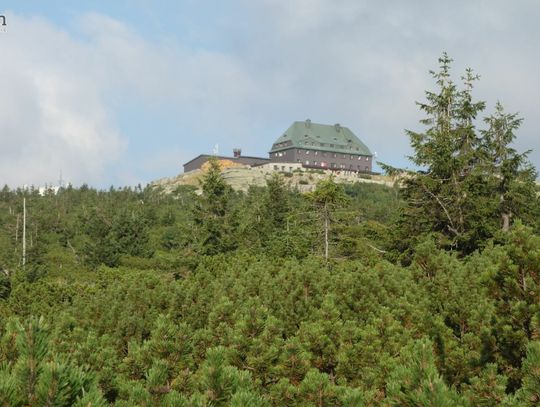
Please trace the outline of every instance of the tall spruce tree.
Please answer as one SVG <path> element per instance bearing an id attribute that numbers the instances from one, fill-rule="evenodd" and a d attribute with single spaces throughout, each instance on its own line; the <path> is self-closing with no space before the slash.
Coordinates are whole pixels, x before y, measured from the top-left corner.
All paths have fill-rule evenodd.
<path id="1" fill-rule="evenodd" d="M 440 66 L 437 72 L 430 71 L 437 85 L 436 91 L 426 91 L 426 102 L 417 103 L 426 116 L 420 123 L 428 127 L 424 132 L 407 131 L 414 153 L 408 158 L 421 170 L 416 172 L 410 171 L 404 176 L 402 193 L 406 204 L 402 212 L 397 243 L 398 249 L 403 252 L 416 244 L 414 240 L 426 234 L 435 234 L 440 246 L 467 254 L 477 249 L 501 227 L 508 229 L 514 214 L 521 216 L 527 212 L 531 202 L 535 201 L 533 183 L 535 172 L 527 162 L 526 154 L 517 154 L 509 145 L 515 138 L 514 133 L 521 122 L 516 115 L 506 115 L 498 104 L 496 113 L 485 120 L 489 127 L 484 131 L 477 130 L 476 124 L 478 116 L 485 108 L 485 102 L 474 100 L 472 92 L 475 83 L 480 77 L 468 69 L 462 79 L 463 83 L 461 88 L 451 79 L 451 60 L 445 52 L 439 60 Z M 402 170 L 383 165 L 387 172 L 394 174 L 403 174 Z"/>
<path id="2" fill-rule="evenodd" d="M 274 229 L 282 230 L 289 210 L 288 193 L 287 188 L 282 177 L 278 174 L 274 174 L 266 181 L 266 193 L 264 199 L 264 214 L 266 222 Z"/>
<path id="3" fill-rule="evenodd" d="M 487 130 L 482 131 L 482 136 L 485 164 L 485 174 L 489 176 L 490 184 L 495 196 L 495 209 L 498 214 L 500 222 L 498 226 L 504 231 L 508 231 L 513 219 L 518 217 L 525 221 L 533 214 L 534 210 L 531 206 L 537 201 L 535 194 L 535 181 L 537 173 L 534 168 L 527 160 L 528 151 L 520 154 L 510 146 L 515 139 L 515 133 L 523 121 L 517 114 L 509 114 L 505 112 L 501 103 L 497 102 L 494 114 L 483 119 L 488 126 Z"/>
<path id="4" fill-rule="evenodd" d="M 322 226 L 324 250 L 324 257 L 327 261 L 329 257 L 329 250 L 330 232 L 332 220 L 332 215 L 335 210 L 344 205 L 347 200 L 347 197 L 341 184 L 337 184 L 332 177 L 325 180 L 319 181 L 314 191 L 309 196 L 319 216 Z"/>
<path id="5" fill-rule="evenodd" d="M 235 227 L 234 214 L 231 209 L 230 204 L 232 189 L 225 181 L 222 175 L 219 161 L 214 157 L 208 161 L 209 165 L 208 169 L 201 182 L 202 192 L 194 211 L 194 219 L 195 221 L 199 253 L 207 255 L 213 255 L 231 250 L 235 248 L 234 237 Z"/>

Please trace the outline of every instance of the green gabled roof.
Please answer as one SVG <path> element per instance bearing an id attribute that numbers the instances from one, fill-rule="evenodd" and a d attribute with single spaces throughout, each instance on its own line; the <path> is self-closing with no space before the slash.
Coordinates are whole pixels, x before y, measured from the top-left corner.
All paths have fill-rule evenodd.
<path id="1" fill-rule="evenodd" d="M 372 154 L 367 146 L 348 128 L 338 125 L 329 125 L 314 123 L 307 120 L 302 122 L 297 121 L 292 124 L 281 137 L 278 138 L 273 145 L 269 153 L 281 151 L 292 148 L 301 148 L 305 149 L 327 151 L 348 154 L 357 154 L 371 156 Z"/>

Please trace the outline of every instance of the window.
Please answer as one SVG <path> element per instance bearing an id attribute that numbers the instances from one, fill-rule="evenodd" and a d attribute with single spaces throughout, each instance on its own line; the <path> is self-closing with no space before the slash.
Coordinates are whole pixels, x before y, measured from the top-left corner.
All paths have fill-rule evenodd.
<path id="1" fill-rule="evenodd" d="M 286 151 L 285 152 L 284 150 L 283 155 L 286 155 Z"/>
<path id="2" fill-rule="evenodd" d="M 331 168 L 336 168 L 336 163 L 331 163 Z"/>
<path id="3" fill-rule="evenodd" d="M 274 169 L 276 172 L 279 168 L 277 165 L 274 165 Z"/>
<path id="4" fill-rule="evenodd" d="M 305 165 L 309 165 L 309 160 L 306 160 L 305 163 Z"/>
<path id="5" fill-rule="evenodd" d="M 322 153 L 323 157 L 326 157 L 328 155 L 326 154 L 328 153 L 324 152 Z"/>
<path id="6" fill-rule="evenodd" d="M 316 161 L 315 160 L 313 164 L 316 166 L 318 165 L 318 162 Z"/>
<path id="7" fill-rule="evenodd" d="M 301 150 L 297 150 L 297 153 L 300 154 L 301 152 Z"/>
<path id="8" fill-rule="evenodd" d="M 337 156 L 336 152 L 335 154 L 334 152 L 333 157 L 336 158 Z"/>
<path id="9" fill-rule="evenodd" d="M 330 148 L 331 146 L 333 149 L 334 145 L 335 144 L 330 144 Z"/>
<path id="10" fill-rule="evenodd" d="M 327 165 L 327 163 L 325 162 L 321 162 L 321 167 L 326 167 Z"/>
<path id="11" fill-rule="evenodd" d="M 314 154 L 317 155 L 318 155 L 318 151 L 315 151 Z"/>
<path id="12" fill-rule="evenodd" d="M 350 160 L 354 159 L 353 158 L 352 154 L 350 157 Z"/>
<path id="13" fill-rule="evenodd" d="M 358 156 L 358 160 L 361 160 L 362 157 L 360 156 Z"/>
<path id="14" fill-rule="evenodd" d="M 366 157 L 366 161 L 369 161 L 369 157 Z"/>
<path id="15" fill-rule="evenodd" d="M 310 152 L 311 151 L 307 150 L 306 149 L 305 154 L 309 154 Z"/>
<path id="16" fill-rule="evenodd" d="M 367 165 L 365 168 L 365 171 L 369 172 L 367 171 L 369 171 L 369 167 Z"/>

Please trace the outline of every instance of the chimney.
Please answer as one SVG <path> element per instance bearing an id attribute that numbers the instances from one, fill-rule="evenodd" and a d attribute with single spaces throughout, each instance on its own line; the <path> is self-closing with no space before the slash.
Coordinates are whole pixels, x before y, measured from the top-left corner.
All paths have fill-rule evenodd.
<path id="1" fill-rule="evenodd" d="M 311 122 L 312 121 L 308 118 L 309 119 L 306 119 L 305 123 L 305 127 L 308 128 L 310 128 Z"/>
<path id="2" fill-rule="evenodd" d="M 339 123 L 337 123 L 334 125 L 336 132 L 340 132 L 341 127 Z"/>
<path id="3" fill-rule="evenodd" d="M 241 149 L 239 148 L 234 148 L 233 151 L 233 157 L 235 158 L 239 158 L 241 155 Z"/>

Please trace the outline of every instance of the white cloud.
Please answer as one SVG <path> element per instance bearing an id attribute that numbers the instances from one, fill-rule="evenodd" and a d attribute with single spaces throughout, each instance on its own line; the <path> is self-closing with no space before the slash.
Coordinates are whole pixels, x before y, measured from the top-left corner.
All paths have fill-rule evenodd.
<path id="1" fill-rule="evenodd" d="M 12 185 L 31 184 L 37 185 L 57 180 L 60 172 L 67 173 L 72 181 L 80 182 L 85 181 L 96 182 L 102 175 L 105 164 L 121 152 L 124 142 L 102 102 L 101 86 L 95 83 L 96 75 L 92 70 L 85 69 L 85 61 L 89 52 L 89 48 L 43 20 L 35 19 L 28 20 L 9 15 L 10 31 L 0 38 L 0 50 L 2 57 L 0 87 L 3 91 L 3 96 L 0 100 L 0 182 Z"/>
<path id="2" fill-rule="evenodd" d="M 525 0 L 520 8 L 502 1 L 454 2 L 372 2 L 353 0 L 266 0 L 259 2 L 238 1 L 243 15 L 222 16 L 219 26 L 206 25 L 188 27 L 193 37 L 222 38 L 221 50 L 195 46 L 178 37 L 147 39 L 143 30 L 104 15 L 88 13 L 73 21 L 74 31 L 67 32 L 44 20 L 10 16 L 9 33 L 0 35 L 0 84 L 4 97 L 0 101 L 0 184 L 42 183 L 56 179 L 60 170 L 74 181 L 105 185 L 148 180 L 160 171 L 174 171 L 177 156 L 177 172 L 183 159 L 209 151 L 216 142 L 224 153 L 237 145 L 247 154 L 265 154 L 272 142 L 292 121 L 306 119 L 348 125 L 387 163 L 405 165 L 404 156 L 410 153 L 404 128 L 418 128 L 419 112 L 413 101 L 422 99 L 424 90 L 433 87 L 427 70 L 436 68 L 436 58 L 446 49 L 456 61 L 456 78 L 468 64 L 483 75 L 477 93 L 492 106 L 498 98 L 511 111 L 520 111 L 526 120 L 517 140 L 519 149 L 536 148 L 532 161 L 540 165 L 540 140 L 535 136 L 540 129 L 535 90 L 540 88 L 540 78 L 536 73 L 540 58 L 534 48 L 540 40 L 534 16 L 540 5 Z M 134 152 L 137 128 L 153 129 L 149 134 L 137 136 L 149 146 Z M 129 117 L 130 130 L 119 120 L 125 105 L 137 113 Z M 147 123 L 160 115 L 169 117 L 168 130 L 157 121 L 153 127 Z M 132 154 L 144 155 L 139 162 Z"/>
<path id="3" fill-rule="evenodd" d="M 223 129 L 240 126 L 240 118 L 250 104 L 253 84 L 239 63 L 226 54 L 188 48 L 179 44 L 153 43 L 144 39 L 122 22 L 97 14 L 86 14 L 77 23 L 78 35 L 69 34 L 45 20 L 9 16 L 10 32 L 0 39 L 0 52 L 2 56 L 0 83 L 5 97 L 0 100 L 0 182 L 12 185 L 31 184 L 37 185 L 57 180 L 60 171 L 76 183 L 88 182 L 102 186 L 112 182 L 134 182 L 136 169 L 128 156 L 123 155 L 131 137 L 118 128 L 116 113 L 127 103 L 135 104 L 139 110 L 169 110 L 183 126 L 197 134 L 214 133 L 218 122 Z M 147 134 L 148 144 L 160 143 L 160 126 L 158 122 L 155 127 L 156 134 Z M 115 174 L 107 173 L 108 165 L 121 159 L 124 165 L 114 164 Z M 167 151 L 170 146 L 162 145 L 162 150 Z M 132 117 L 135 122 L 142 117 Z"/>

